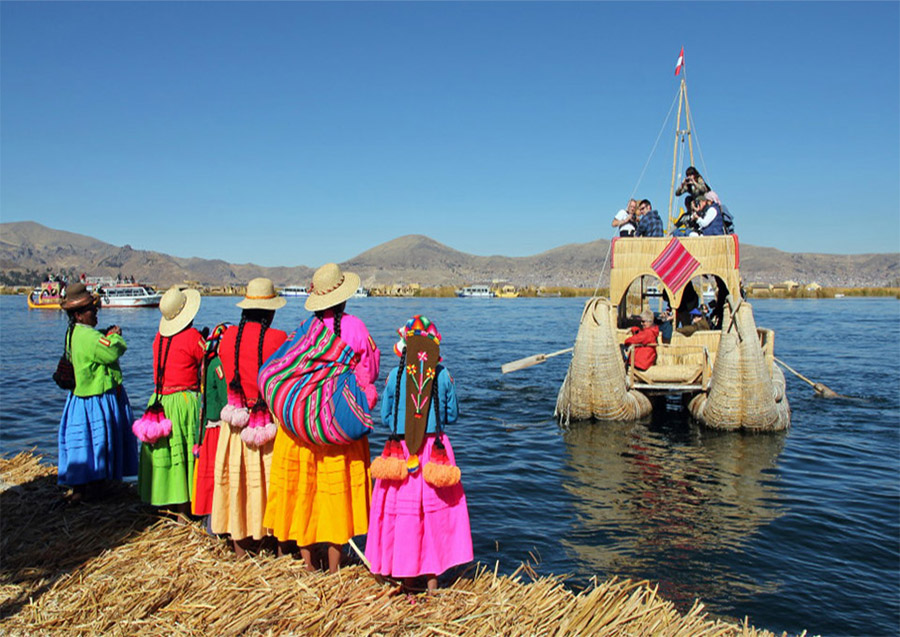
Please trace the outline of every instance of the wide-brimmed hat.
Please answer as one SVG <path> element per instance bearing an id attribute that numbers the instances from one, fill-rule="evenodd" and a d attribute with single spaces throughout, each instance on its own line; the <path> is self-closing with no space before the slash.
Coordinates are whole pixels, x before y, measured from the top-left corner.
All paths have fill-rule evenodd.
<path id="1" fill-rule="evenodd" d="M 93 305 L 99 306 L 99 295 L 89 293 L 84 283 L 76 282 L 66 288 L 66 298 L 60 303 L 60 307 L 64 310 L 70 310 L 79 309 Z"/>
<path id="2" fill-rule="evenodd" d="M 360 284 L 359 276 L 351 272 L 343 272 L 337 264 L 329 263 L 322 266 L 314 273 L 305 306 L 307 311 L 320 311 L 336 306 L 350 298 L 356 291 Z"/>
<path id="3" fill-rule="evenodd" d="M 161 296 L 159 308 L 162 315 L 159 324 L 159 332 L 161 336 L 167 337 L 175 335 L 188 326 L 195 317 L 199 309 L 201 301 L 200 293 L 193 289 L 182 289 L 177 285 L 173 285 Z"/>
<path id="4" fill-rule="evenodd" d="M 269 279 L 264 277 L 259 277 L 253 279 L 248 283 L 245 296 L 243 300 L 235 305 L 243 309 L 253 309 L 276 310 L 284 306 L 287 301 L 276 292 L 273 282 Z"/>

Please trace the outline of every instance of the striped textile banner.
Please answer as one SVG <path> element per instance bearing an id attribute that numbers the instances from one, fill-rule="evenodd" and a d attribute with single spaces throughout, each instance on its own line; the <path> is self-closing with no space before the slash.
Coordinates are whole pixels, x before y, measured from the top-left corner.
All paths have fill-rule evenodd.
<path id="1" fill-rule="evenodd" d="M 312 317 L 303 323 L 261 368 L 258 377 L 258 385 L 273 415 L 289 433 L 311 444 L 347 444 L 368 434 L 373 425 L 365 394 L 358 384 L 353 369 L 357 360 L 355 352 L 328 329 L 321 320 Z"/>
<path id="2" fill-rule="evenodd" d="M 652 263 L 651 267 L 667 287 L 676 293 L 689 282 L 693 274 L 700 264 L 681 243 L 677 237 L 673 237 L 667 246 Z"/>

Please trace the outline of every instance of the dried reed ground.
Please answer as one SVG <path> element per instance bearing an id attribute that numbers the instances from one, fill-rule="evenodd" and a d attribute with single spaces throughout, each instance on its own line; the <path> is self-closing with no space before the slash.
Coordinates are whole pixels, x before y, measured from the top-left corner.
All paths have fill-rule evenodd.
<path id="1" fill-rule="evenodd" d="M 560 577 L 537 577 L 527 564 L 510 578 L 479 566 L 471 578 L 461 579 L 432 597 L 412 604 L 392 586 L 376 582 L 363 566 L 348 566 L 335 575 L 305 572 L 301 561 L 265 556 L 240 560 L 196 524 L 181 525 L 148 512 L 137 500 L 131 488 L 123 485 L 103 502 L 63 506 L 54 467 L 42 464 L 38 455 L 23 453 L 0 463 L 0 633 L 16 635 L 54 634 L 175 635 L 258 635 L 281 634 L 328 635 L 646 635 L 761 636 L 773 633 L 708 618 L 699 602 L 683 616 L 644 582 L 610 580 L 576 594 L 564 587 Z"/>

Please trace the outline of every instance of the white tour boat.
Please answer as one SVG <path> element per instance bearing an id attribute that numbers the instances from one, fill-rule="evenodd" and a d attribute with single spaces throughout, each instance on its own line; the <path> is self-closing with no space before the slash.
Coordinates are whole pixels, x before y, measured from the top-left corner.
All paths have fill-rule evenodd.
<path id="1" fill-rule="evenodd" d="M 305 297 L 309 295 L 308 290 L 306 286 L 286 286 L 281 290 L 281 295 L 285 297 Z"/>
<path id="2" fill-rule="evenodd" d="M 474 285 L 472 286 L 468 286 L 457 291 L 457 296 L 463 298 L 475 297 L 476 298 L 491 298 L 495 296 L 494 292 L 486 285 Z"/>

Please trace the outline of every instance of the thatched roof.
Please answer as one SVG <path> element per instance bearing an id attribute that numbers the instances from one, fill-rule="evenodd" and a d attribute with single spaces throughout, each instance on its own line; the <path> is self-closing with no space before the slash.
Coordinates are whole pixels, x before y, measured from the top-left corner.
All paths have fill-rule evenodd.
<path id="1" fill-rule="evenodd" d="M 419 597 L 414 605 L 392 585 L 379 583 L 360 565 L 348 566 L 335 575 L 307 572 L 300 560 L 270 556 L 239 559 L 225 547 L 225 541 L 208 536 L 199 523 L 181 524 L 155 514 L 138 502 L 131 487 L 121 485 L 103 502 L 68 505 L 61 503 L 62 489 L 55 484 L 56 468 L 41 463 L 39 457 L 26 452 L 0 462 L 0 560 L 0 634 L 253 635 L 286 634 L 335 635 L 730 635 L 772 635 L 768 632 L 709 618 L 698 601 L 687 614 L 681 614 L 644 582 L 610 580 L 575 594 L 559 576 L 539 577 L 525 564 L 512 576 L 502 576 L 483 565 L 430 598 Z"/>

